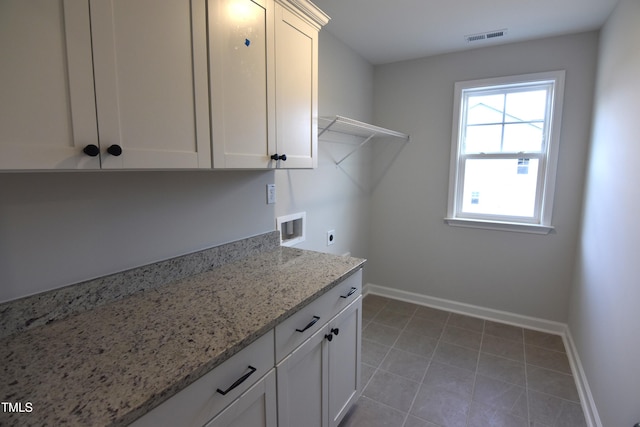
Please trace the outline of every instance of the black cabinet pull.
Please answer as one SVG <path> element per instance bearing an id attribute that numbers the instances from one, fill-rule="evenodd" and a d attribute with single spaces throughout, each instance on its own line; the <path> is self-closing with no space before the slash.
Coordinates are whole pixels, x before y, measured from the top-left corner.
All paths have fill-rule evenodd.
<path id="1" fill-rule="evenodd" d="M 88 144 L 90 145 L 85 146 L 83 150 L 83 152 L 87 155 L 91 157 L 95 157 L 99 155 L 100 152 L 99 147 L 93 144 Z"/>
<path id="2" fill-rule="evenodd" d="M 339 335 L 339 328 L 332 328 L 330 332 L 335 335 Z"/>
<path id="3" fill-rule="evenodd" d="M 118 145 L 114 145 L 116 144 L 112 145 L 107 148 L 107 152 L 112 155 L 118 157 L 116 156 L 120 156 L 122 153 L 122 148 Z"/>
<path id="4" fill-rule="evenodd" d="M 255 373 L 257 369 L 249 365 L 248 368 L 250 371 L 237 380 L 226 390 L 222 390 L 218 388 L 216 391 L 222 395 L 226 395 L 245 381 L 254 373 Z"/>
<path id="5" fill-rule="evenodd" d="M 313 316 L 313 319 L 302 329 L 296 329 L 297 332 L 304 332 L 315 324 L 315 323 L 321 318 L 317 316 Z"/>
<path id="6" fill-rule="evenodd" d="M 333 335 L 331 334 L 326 334 L 325 337 L 329 342 L 331 342 L 333 338 Z"/>
<path id="7" fill-rule="evenodd" d="M 282 155 L 278 155 L 277 153 L 270 156 L 271 159 L 276 161 L 280 160 L 285 161 L 287 160 L 287 156 L 284 154 Z"/>
<path id="8" fill-rule="evenodd" d="M 347 295 L 342 296 L 341 294 L 340 298 L 345 298 L 345 299 L 349 297 L 354 294 L 357 290 L 357 288 L 355 287 L 351 287 L 351 288 Z"/>

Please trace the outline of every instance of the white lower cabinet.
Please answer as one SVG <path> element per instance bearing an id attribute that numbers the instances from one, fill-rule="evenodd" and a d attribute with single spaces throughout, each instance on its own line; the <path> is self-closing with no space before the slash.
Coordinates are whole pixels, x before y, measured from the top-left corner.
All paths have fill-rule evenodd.
<path id="1" fill-rule="evenodd" d="M 310 337 L 306 342 L 280 363 L 277 367 L 278 399 L 278 427 L 293 427 L 297 426 L 316 427 L 326 427 L 328 423 L 328 389 L 326 385 L 328 381 L 327 354 L 325 342 L 326 328 L 323 328 Z"/>
<path id="2" fill-rule="evenodd" d="M 211 421 L 217 420 L 217 416 L 222 414 L 225 409 L 235 405 L 235 414 L 239 417 L 256 417 L 256 400 L 261 400 L 271 408 L 275 405 L 275 392 L 267 390 L 269 386 L 269 374 L 273 374 L 274 362 L 274 334 L 271 330 L 248 346 L 200 378 L 190 385 L 131 424 L 136 427 L 176 427 L 201 427 Z M 230 422 L 226 425 L 220 419 L 215 426 L 229 425 L 258 426 L 274 424 L 234 424 L 230 418 L 223 418 Z M 265 378 L 264 391 L 258 391 L 261 386 L 256 386 Z M 256 397 L 253 393 L 264 394 L 264 397 Z M 243 415 L 243 406 L 249 413 Z M 259 388 L 251 392 L 253 385 Z M 232 411 L 224 417 L 231 417 Z"/>
<path id="3" fill-rule="evenodd" d="M 278 403 L 278 427 L 333 427 L 337 426 L 353 403 L 358 398 L 360 390 L 360 377 L 361 319 L 362 297 L 358 296 L 354 301 L 277 365 Z"/>
<path id="4" fill-rule="evenodd" d="M 330 322 L 329 331 L 339 330 L 339 333 L 334 333 L 332 341 L 328 345 L 328 358 L 329 376 L 328 381 L 329 426 L 334 427 L 338 425 L 346 413 L 360 396 L 361 389 L 360 385 L 361 371 L 361 347 L 362 297 L 358 297 L 351 305 Z"/>
<path id="5" fill-rule="evenodd" d="M 276 386 L 275 369 L 272 369 L 266 376 L 239 397 L 229 406 L 207 424 L 206 427 L 277 427 L 276 400 Z"/>
<path id="6" fill-rule="evenodd" d="M 362 274 L 361 269 L 279 324 L 273 329 L 190 385 L 131 424 L 136 427 L 154 426 L 215 427 L 336 427 L 360 394 L 360 381 L 362 298 L 361 294 Z"/>

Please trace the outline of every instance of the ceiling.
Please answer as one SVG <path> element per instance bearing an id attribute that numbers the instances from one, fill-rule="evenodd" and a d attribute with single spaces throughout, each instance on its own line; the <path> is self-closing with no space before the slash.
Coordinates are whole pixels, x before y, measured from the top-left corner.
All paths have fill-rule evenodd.
<path id="1" fill-rule="evenodd" d="M 333 19 L 324 28 L 349 46 L 373 64 L 381 64 L 486 46 L 599 29 L 608 17 L 618 0 L 396 0 L 311 0 Z M 467 42 L 464 36 L 507 29 L 505 36 L 474 42 Z"/>

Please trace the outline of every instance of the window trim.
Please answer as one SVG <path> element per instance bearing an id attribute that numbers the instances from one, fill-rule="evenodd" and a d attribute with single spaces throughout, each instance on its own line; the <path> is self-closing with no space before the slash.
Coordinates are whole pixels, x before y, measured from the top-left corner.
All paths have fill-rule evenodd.
<path id="1" fill-rule="evenodd" d="M 484 79 L 456 82 L 454 89 L 454 101 L 452 123 L 451 153 L 447 215 L 445 220 L 449 225 L 454 226 L 512 231 L 539 234 L 547 234 L 553 230 L 552 217 L 558 159 L 559 145 L 563 104 L 565 70 L 553 71 Z M 458 206 L 461 206 L 463 172 L 463 168 L 459 167 L 461 146 L 460 137 L 464 123 L 463 112 L 463 94 L 465 90 L 485 88 L 489 91 L 493 86 L 520 85 L 526 85 L 553 81 L 553 92 L 550 102 L 551 113 L 550 122 L 547 126 L 550 133 L 547 141 L 546 152 L 535 154 L 529 152 L 517 153 L 517 155 L 526 158 L 534 158 L 539 156 L 541 163 L 539 167 L 544 167 L 539 188 L 542 193 L 538 200 L 541 206 L 536 206 L 536 218 L 533 222 L 529 221 L 522 221 L 515 217 L 492 215 L 475 215 L 471 217 L 458 215 Z M 515 154 L 509 153 L 505 157 L 512 158 Z M 493 153 L 490 158 L 497 157 Z M 478 153 L 479 159 L 483 155 Z"/>

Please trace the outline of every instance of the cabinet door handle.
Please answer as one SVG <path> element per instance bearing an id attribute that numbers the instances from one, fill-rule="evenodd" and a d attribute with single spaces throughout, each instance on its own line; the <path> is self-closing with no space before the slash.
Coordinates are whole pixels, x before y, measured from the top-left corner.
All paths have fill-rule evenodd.
<path id="1" fill-rule="evenodd" d="M 304 332 L 315 324 L 315 323 L 321 318 L 317 316 L 313 316 L 312 320 L 302 329 L 296 329 L 297 332 Z"/>
<path id="2" fill-rule="evenodd" d="M 276 161 L 280 160 L 285 161 L 287 160 L 287 158 L 286 154 L 278 155 L 277 153 L 270 156 L 271 159 Z"/>
<path id="3" fill-rule="evenodd" d="M 327 334 L 325 335 L 325 339 L 326 339 L 330 342 L 332 341 L 333 337 L 333 335 L 331 334 Z"/>
<path id="4" fill-rule="evenodd" d="M 330 332 L 335 335 L 337 335 L 335 336 L 339 335 L 339 328 L 332 328 Z"/>
<path id="5" fill-rule="evenodd" d="M 117 157 L 121 155 L 123 150 L 122 149 L 119 145 L 113 144 L 115 145 L 112 145 L 107 148 L 107 152 L 112 155 Z"/>
<path id="6" fill-rule="evenodd" d="M 245 381 L 254 373 L 255 373 L 257 369 L 249 365 L 248 368 L 250 370 L 249 372 L 245 374 L 233 383 L 230 387 L 225 390 L 224 391 L 218 388 L 216 391 L 222 395 L 226 395 Z"/>
<path id="7" fill-rule="evenodd" d="M 100 152 L 99 147 L 93 144 L 88 144 L 90 145 L 85 146 L 83 150 L 83 152 L 87 155 L 91 157 L 95 157 L 99 155 Z"/>
<path id="8" fill-rule="evenodd" d="M 354 294 L 357 290 L 357 288 L 355 287 L 351 287 L 350 291 L 346 295 L 342 296 L 341 294 L 340 298 L 345 298 L 345 299 L 349 297 Z"/>

